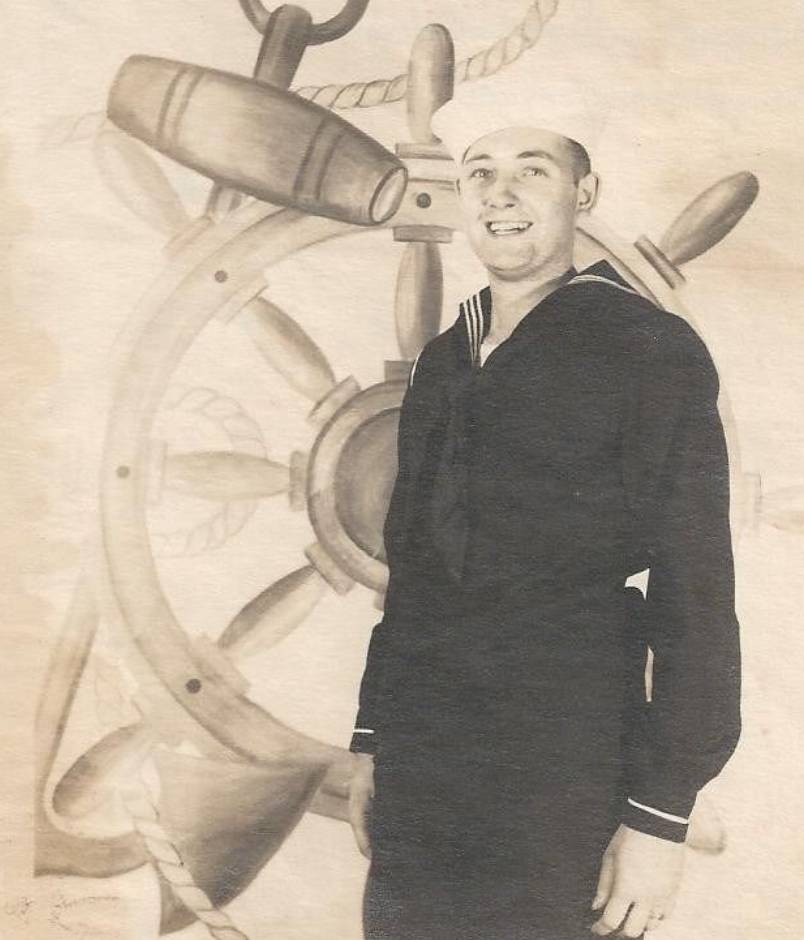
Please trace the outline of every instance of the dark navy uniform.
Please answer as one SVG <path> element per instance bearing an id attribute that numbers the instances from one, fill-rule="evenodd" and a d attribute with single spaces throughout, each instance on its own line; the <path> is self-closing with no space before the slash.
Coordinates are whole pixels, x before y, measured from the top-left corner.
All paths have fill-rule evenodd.
<path id="1" fill-rule="evenodd" d="M 399 470 L 384 530 L 390 575 L 384 618 L 372 633 L 352 750 L 375 753 L 375 794 L 371 822 L 373 856 L 365 896 L 365 935 L 378 940 L 574 940 L 587 934 L 601 855 L 620 822 L 668 840 L 683 841 L 697 791 L 723 767 L 739 737 L 740 666 L 729 520 L 728 458 L 717 406 L 718 376 L 704 344 L 686 323 L 638 294 L 604 261 L 573 277 L 530 311 L 481 366 L 478 353 L 492 318 L 489 288 L 463 303 L 457 321 L 422 350 L 402 406 L 398 442 Z M 629 575 L 650 568 L 647 597 L 623 584 Z M 655 656 L 651 702 L 646 701 L 643 677 L 648 645 Z"/>

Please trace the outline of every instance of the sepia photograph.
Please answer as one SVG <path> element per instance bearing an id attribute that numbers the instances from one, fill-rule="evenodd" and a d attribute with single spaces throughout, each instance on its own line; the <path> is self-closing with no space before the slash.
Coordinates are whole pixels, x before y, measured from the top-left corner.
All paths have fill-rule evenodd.
<path id="1" fill-rule="evenodd" d="M 674 0 L 298 0 L 9 0 L 0 125 L 3 331 L 4 678 L 0 735 L 0 936 L 15 940 L 506 940 L 798 940 L 804 921 L 804 647 L 800 627 L 804 533 L 804 287 L 802 199 L 804 4 Z"/>

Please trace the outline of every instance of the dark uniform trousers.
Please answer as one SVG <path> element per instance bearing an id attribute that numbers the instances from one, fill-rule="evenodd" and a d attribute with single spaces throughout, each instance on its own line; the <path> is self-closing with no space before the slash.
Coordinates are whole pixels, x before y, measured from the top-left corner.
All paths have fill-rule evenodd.
<path id="1" fill-rule="evenodd" d="M 589 928 L 599 915 L 591 910 L 602 856 L 617 825 L 623 790 L 605 733 L 597 738 L 597 755 L 577 749 L 578 731 L 569 725 L 556 737 L 549 728 L 531 755 L 506 756 L 505 748 L 497 749 L 493 757 L 451 752 L 450 747 L 392 745 L 375 757 L 375 797 L 371 820 L 372 860 L 364 897 L 365 940 L 580 940 L 591 936 Z M 566 774 L 565 785 L 557 788 L 554 769 L 558 764 Z M 589 786 L 589 760 L 596 768 L 595 785 Z"/>

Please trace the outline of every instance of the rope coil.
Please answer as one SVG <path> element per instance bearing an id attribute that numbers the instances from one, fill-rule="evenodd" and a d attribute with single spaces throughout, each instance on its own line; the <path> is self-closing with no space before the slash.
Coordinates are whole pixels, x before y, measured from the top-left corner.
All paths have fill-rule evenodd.
<path id="1" fill-rule="evenodd" d="M 455 71 L 455 82 L 473 81 L 493 75 L 522 56 L 525 52 L 537 43 L 545 26 L 557 11 L 560 0 L 534 0 L 523 18 L 513 30 L 485 49 L 457 63 Z M 392 78 L 342 84 L 329 84 L 322 86 L 302 86 L 291 89 L 297 94 L 324 107 L 343 110 L 359 107 L 366 108 L 399 101 L 405 98 L 407 90 L 407 74 L 401 74 Z"/>

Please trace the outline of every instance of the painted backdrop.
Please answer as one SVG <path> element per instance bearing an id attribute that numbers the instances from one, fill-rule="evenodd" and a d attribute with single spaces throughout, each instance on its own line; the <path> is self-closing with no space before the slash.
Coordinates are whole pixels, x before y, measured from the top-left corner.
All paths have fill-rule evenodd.
<path id="1" fill-rule="evenodd" d="M 198 173 L 125 144 L 103 117 L 110 85 L 123 59 L 137 53 L 250 75 L 260 39 L 236 2 L 96 0 L 11 1 L 3 60 L 2 229 L 7 259 L 3 288 L 3 504 L 7 511 L 1 581 L 5 602 L 8 679 L 3 683 L 2 924 L 7 937 L 155 938 L 165 911 L 195 909 L 221 937 L 358 938 L 360 897 L 366 864 L 353 844 L 335 779 L 328 797 L 318 790 L 334 749 L 348 744 L 369 631 L 379 617 L 377 569 L 304 552 L 317 538 L 303 504 L 310 449 L 327 413 L 310 422 L 311 402 L 396 378 L 415 338 L 396 335 L 400 303 L 418 311 L 415 287 L 437 250 L 443 269 L 443 326 L 483 277 L 460 235 L 356 229 L 245 273 L 215 264 L 206 291 L 231 289 L 230 276 L 244 279 L 242 290 L 188 343 L 148 432 L 147 522 L 168 611 L 181 625 L 206 673 L 181 679 L 190 697 L 210 678 L 233 686 L 283 724 L 318 742 L 296 768 L 292 746 L 275 745 L 284 776 L 221 772 L 198 762 L 210 741 L 168 719 L 176 706 L 126 641 L 114 585 L 98 582 L 101 473 L 126 486 L 128 463 L 103 468 L 114 390 L 135 383 L 186 333 L 166 330 L 137 345 L 140 372 L 125 355 L 142 324 L 135 310 L 184 249 L 174 236 L 209 206 L 210 182 Z M 538 93 L 540 77 L 557 71 L 588 76 L 609 98 L 608 137 L 598 156 L 604 191 L 594 218 L 627 247 L 644 234 L 657 244 L 685 204 L 720 179 L 749 171 L 760 181 L 757 200 L 723 241 L 684 265 L 683 304 L 709 343 L 727 394 L 741 470 L 734 507 L 739 610 L 745 658 L 744 735 L 736 756 L 707 792 L 726 843 L 721 852 L 691 852 L 678 912 L 657 935 L 668 939 L 798 937 L 801 920 L 804 694 L 798 681 L 804 649 L 798 628 L 804 478 L 802 268 L 800 87 L 804 9 L 797 3 L 588 0 L 479 2 L 475 0 L 371 0 L 360 23 L 343 38 L 307 49 L 292 84 L 309 97 L 313 89 L 404 75 L 415 39 L 429 22 L 447 26 L 459 62 L 475 56 L 472 69 L 500 70 L 500 94 Z M 56 680 L 46 667 L 70 625 L 79 629 L 102 613 L 44 793 L 48 807 L 64 774 L 99 741 L 121 754 L 105 801 L 79 785 L 61 791 L 62 826 L 83 838 L 125 841 L 134 817 L 142 839 L 128 844 L 132 869 L 107 878 L 48 872 L 30 881 L 35 805 L 33 711 L 42 691 Z M 214 881 L 227 832 L 243 886 L 220 915 L 190 884 L 167 890 L 181 832 Z M 337 112 L 389 148 L 416 141 L 402 100 Z M 370 554 L 381 485 L 347 519 L 350 538 Z M 266 225 L 264 207 L 216 192 L 215 217 Z M 141 605 L 143 629 L 160 613 L 138 589 L 135 562 L 115 575 Z M 372 477 L 372 461 L 356 457 L 340 497 L 361 503 L 356 481 Z M 256 253 L 290 245 L 292 227 L 258 230 Z M 410 188 L 401 210 L 407 227 L 433 224 Z M 201 820 L 189 795 L 201 780 L 219 795 Z M 422 139 L 405 158 L 413 176 L 433 168 Z M 428 193 L 443 229 L 453 220 L 443 185 Z M 309 0 L 308 9 L 319 24 L 338 13 L 341 0 Z M 232 673 L 214 644 L 228 625 L 238 668 Z M 125 541 L 136 522 L 113 510 L 114 537 Z M 62 867 L 90 865 L 90 855 L 68 847 Z M 197 920 L 173 935 L 189 940 L 210 935 Z M 393 96 L 391 86 L 361 85 L 360 93 Z M 394 427 L 383 426 L 372 440 L 380 450 Z M 510 34 L 509 45 L 483 58 L 483 51 Z M 153 861 L 162 862 L 163 903 Z M 135 865 L 146 839 L 150 862 Z M 228 133 L 211 118 L 209 137 Z M 337 513 L 322 529 L 345 523 Z"/>

